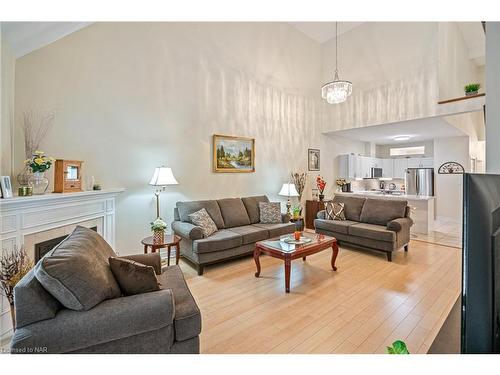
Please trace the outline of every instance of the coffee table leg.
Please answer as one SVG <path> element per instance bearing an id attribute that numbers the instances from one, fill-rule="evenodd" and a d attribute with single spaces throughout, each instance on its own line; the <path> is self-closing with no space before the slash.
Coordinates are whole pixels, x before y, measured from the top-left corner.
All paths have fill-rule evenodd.
<path id="1" fill-rule="evenodd" d="M 331 266 L 334 271 L 337 271 L 337 267 L 335 266 L 335 262 L 339 251 L 337 243 L 336 243 L 332 245 L 332 253 L 331 262 Z"/>
<path id="2" fill-rule="evenodd" d="M 288 254 L 288 256 L 285 256 L 285 285 L 286 293 L 289 293 L 290 291 L 290 282 L 291 264 L 291 258 Z"/>
<path id="3" fill-rule="evenodd" d="M 177 243 L 176 248 L 176 265 L 180 264 L 179 263 L 180 255 L 180 243 L 181 242 Z"/>
<path id="4" fill-rule="evenodd" d="M 255 273 L 255 277 L 259 277 L 260 276 L 260 272 L 261 270 L 259 256 L 260 258 L 260 250 L 256 247 L 254 250 L 254 255 L 253 253 L 255 264 L 256 264 L 257 272 Z"/>
<path id="5" fill-rule="evenodd" d="M 304 262 L 305 260 L 306 262 L 306 257 L 305 256 L 302 258 Z"/>
<path id="6" fill-rule="evenodd" d="M 170 266 L 170 262 L 171 250 L 171 246 L 168 246 L 167 249 L 167 266 Z"/>

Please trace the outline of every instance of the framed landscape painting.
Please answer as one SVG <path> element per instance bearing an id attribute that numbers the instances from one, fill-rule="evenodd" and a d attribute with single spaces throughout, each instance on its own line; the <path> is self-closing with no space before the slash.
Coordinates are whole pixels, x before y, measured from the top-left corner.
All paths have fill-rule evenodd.
<path id="1" fill-rule="evenodd" d="M 213 160 L 214 172 L 229 172 L 244 173 L 255 172 L 255 139 L 251 138 L 220 135 L 215 134 L 213 137 Z"/>

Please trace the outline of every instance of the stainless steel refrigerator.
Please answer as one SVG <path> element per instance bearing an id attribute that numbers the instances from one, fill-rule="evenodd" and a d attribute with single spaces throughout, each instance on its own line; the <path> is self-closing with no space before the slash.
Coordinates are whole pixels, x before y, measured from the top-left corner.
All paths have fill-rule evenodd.
<path id="1" fill-rule="evenodd" d="M 405 176 L 405 182 L 406 194 L 411 195 L 430 196 L 434 196 L 434 168 L 407 168 Z"/>

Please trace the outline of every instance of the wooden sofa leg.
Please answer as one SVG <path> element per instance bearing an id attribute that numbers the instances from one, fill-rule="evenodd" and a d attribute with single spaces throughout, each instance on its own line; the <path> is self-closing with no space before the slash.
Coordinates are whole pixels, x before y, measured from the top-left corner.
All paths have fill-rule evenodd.
<path id="1" fill-rule="evenodd" d="M 197 265 L 197 272 L 199 276 L 203 275 L 204 270 L 204 266 L 202 265 Z"/>
<path id="2" fill-rule="evenodd" d="M 404 247 L 404 251 L 407 252 L 408 252 L 409 244 L 406 244 Z"/>
<path id="3" fill-rule="evenodd" d="M 392 252 L 388 252 L 386 253 L 387 257 L 387 260 L 390 262 L 392 262 Z"/>

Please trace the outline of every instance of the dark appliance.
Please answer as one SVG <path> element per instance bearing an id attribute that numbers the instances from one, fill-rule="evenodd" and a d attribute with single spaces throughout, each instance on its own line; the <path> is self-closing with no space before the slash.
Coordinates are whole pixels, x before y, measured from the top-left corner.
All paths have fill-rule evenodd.
<path id="1" fill-rule="evenodd" d="M 382 168 L 372 167 L 371 170 L 371 178 L 381 178 L 383 175 L 382 171 L 383 172 Z"/>
<path id="2" fill-rule="evenodd" d="M 500 189 L 500 175 L 482 174 L 464 174 L 463 190 L 464 194 L 463 205 L 463 245 L 461 343 L 461 353 L 500 353 Z"/>
<path id="3" fill-rule="evenodd" d="M 341 186 L 341 191 L 344 192 L 351 192 L 351 183 L 349 182 Z"/>

